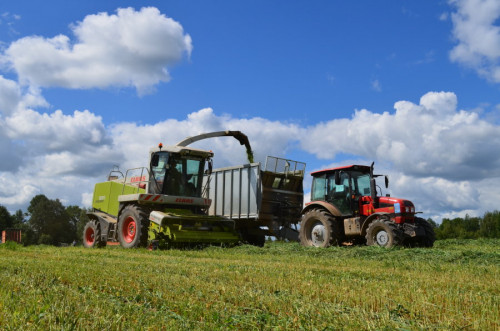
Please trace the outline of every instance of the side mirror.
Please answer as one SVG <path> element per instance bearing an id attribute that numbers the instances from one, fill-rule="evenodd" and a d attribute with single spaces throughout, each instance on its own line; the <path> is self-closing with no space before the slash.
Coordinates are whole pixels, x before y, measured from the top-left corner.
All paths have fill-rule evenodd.
<path id="1" fill-rule="evenodd" d="M 151 162 L 151 166 L 153 167 L 157 167 L 159 163 L 159 156 L 158 154 L 154 154 L 152 157 Z"/>
<path id="2" fill-rule="evenodd" d="M 389 185 L 389 181 L 388 176 L 385 176 L 385 185 L 386 189 L 387 189 Z"/>
<path id="3" fill-rule="evenodd" d="M 339 185 L 341 184 L 340 171 L 336 171 L 334 177 L 335 185 Z"/>
<path id="4" fill-rule="evenodd" d="M 208 163 L 208 170 L 207 174 L 209 175 L 212 174 L 213 168 L 213 163 L 211 159 L 209 159 L 207 163 Z"/>

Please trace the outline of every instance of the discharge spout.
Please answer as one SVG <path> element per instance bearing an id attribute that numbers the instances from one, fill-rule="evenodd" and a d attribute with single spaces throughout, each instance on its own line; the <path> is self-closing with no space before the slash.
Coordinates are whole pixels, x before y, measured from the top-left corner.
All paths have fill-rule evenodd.
<path id="1" fill-rule="evenodd" d="M 253 153 L 248 138 L 245 134 L 240 131 L 219 131 L 217 132 L 204 133 L 202 134 L 185 138 L 185 139 L 177 143 L 176 146 L 184 147 L 197 141 L 205 139 L 226 136 L 231 136 L 238 140 L 240 144 L 245 146 L 246 150 L 247 156 L 249 163 L 254 163 Z"/>

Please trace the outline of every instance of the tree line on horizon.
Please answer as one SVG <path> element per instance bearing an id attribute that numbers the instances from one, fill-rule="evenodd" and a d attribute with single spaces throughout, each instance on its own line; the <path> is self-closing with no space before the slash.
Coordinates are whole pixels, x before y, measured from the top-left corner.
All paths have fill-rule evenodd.
<path id="1" fill-rule="evenodd" d="M 22 231 L 22 244 L 27 245 L 33 245 L 42 244 L 59 246 L 74 243 L 81 243 L 84 226 L 88 222 L 87 209 L 74 205 L 64 206 L 59 199 L 52 200 L 43 195 L 37 195 L 31 200 L 26 213 L 18 209 L 12 216 L 5 207 L 0 204 L 0 232 L 6 229 L 18 229 Z M 439 225 L 431 219 L 427 219 L 435 229 L 436 239 L 467 239 L 490 238 L 500 238 L 500 211 L 496 210 L 491 212 L 486 212 L 483 217 L 471 217 L 467 215 L 463 218 L 443 219 Z"/>
<path id="2" fill-rule="evenodd" d="M 59 199 L 52 200 L 43 195 L 38 195 L 33 197 L 28 207 L 26 213 L 18 209 L 12 216 L 5 207 L 0 205 L 0 231 L 7 229 L 17 229 L 22 231 L 22 243 L 25 245 L 36 245 L 41 244 L 58 246 L 80 242 L 82 237 L 84 225 L 88 222 L 88 218 L 86 214 L 87 210 L 76 205 L 64 206 Z"/>

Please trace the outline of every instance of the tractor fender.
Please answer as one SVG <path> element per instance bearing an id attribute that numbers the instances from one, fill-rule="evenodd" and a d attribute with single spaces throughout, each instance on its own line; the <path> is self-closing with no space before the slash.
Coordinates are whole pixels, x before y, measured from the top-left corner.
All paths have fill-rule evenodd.
<path id="1" fill-rule="evenodd" d="M 327 202 L 323 201 L 314 201 L 306 206 L 302 211 L 301 214 L 303 215 L 307 212 L 312 209 L 318 208 L 325 209 L 334 216 L 338 217 L 343 215 L 342 214 L 338 208 L 331 204 Z"/>
<path id="2" fill-rule="evenodd" d="M 377 212 L 379 213 L 374 213 L 367 217 L 364 221 L 361 227 L 361 235 L 364 236 L 366 235 L 366 231 L 370 223 L 381 216 L 388 216 L 390 219 L 390 214 L 385 212 Z"/>

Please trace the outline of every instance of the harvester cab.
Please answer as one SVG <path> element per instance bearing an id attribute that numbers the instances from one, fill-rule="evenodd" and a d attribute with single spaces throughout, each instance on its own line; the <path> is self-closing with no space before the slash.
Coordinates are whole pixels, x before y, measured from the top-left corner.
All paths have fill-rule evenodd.
<path id="1" fill-rule="evenodd" d="M 206 163 L 208 165 L 207 172 L 211 167 L 211 159 L 214 153 L 185 147 L 172 146 L 165 148 L 160 144 L 158 147 L 150 151 L 150 163 L 149 172 L 151 177 L 148 183 L 149 187 L 149 193 L 188 197 L 193 197 L 200 198 L 202 194 L 202 186 Z"/>
<path id="2" fill-rule="evenodd" d="M 384 177 L 386 189 L 388 185 L 388 177 L 381 175 L 373 175 L 373 162 L 371 166 L 353 165 L 317 171 L 312 173 L 313 179 L 311 193 L 311 202 L 307 204 L 303 211 L 303 219 L 301 223 L 300 236 L 301 243 L 306 246 L 315 246 L 326 247 L 332 245 L 338 245 L 345 241 L 356 242 L 365 242 L 369 245 L 376 245 L 388 247 L 399 244 L 417 245 L 428 247 L 432 246 L 434 241 L 434 233 L 430 224 L 422 218 L 416 217 L 415 207 L 411 201 L 403 199 L 377 195 L 376 177 Z"/>

